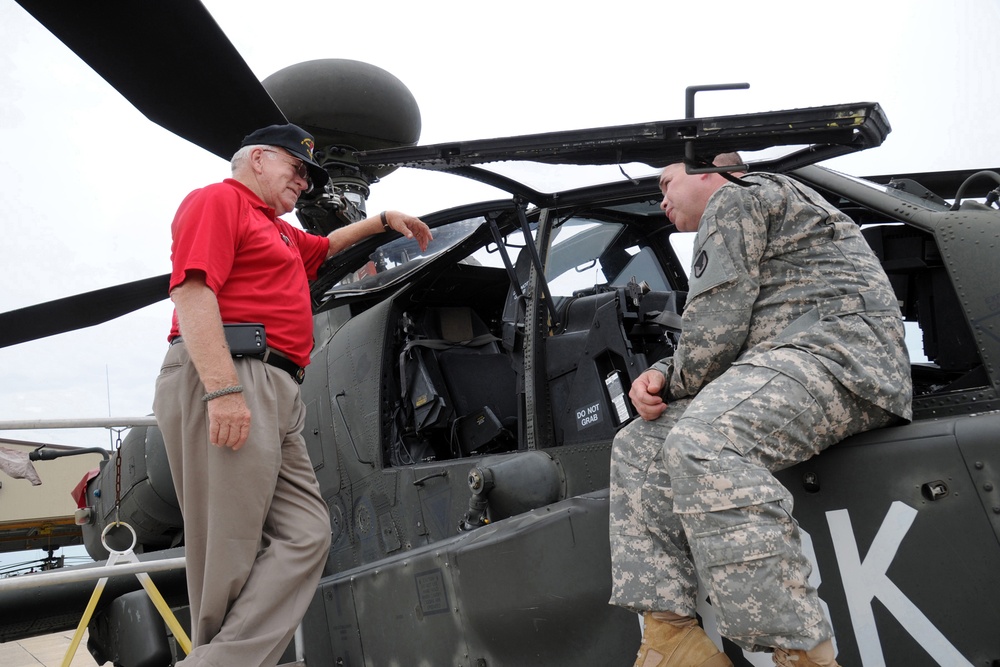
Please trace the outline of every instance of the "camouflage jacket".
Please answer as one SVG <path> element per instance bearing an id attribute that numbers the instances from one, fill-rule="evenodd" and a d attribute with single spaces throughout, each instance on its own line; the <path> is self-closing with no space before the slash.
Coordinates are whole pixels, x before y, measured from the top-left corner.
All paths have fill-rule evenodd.
<path id="1" fill-rule="evenodd" d="M 674 356 L 653 365 L 667 377 L 664 394 L 668 400 L 692 395 L 735 364 L 751 364 L 784 372 L 811 387 L 810 375 L 826 369 L 853 393 L 900 417 L 911 418 L 912 385 L 900 310 L 888 278 L 855 223 L 814 191 L 784 176 L 759 173 L 742 177 L 750 186 L 724 184 L 709 200 L 697 231 L 681 338 Z"/>

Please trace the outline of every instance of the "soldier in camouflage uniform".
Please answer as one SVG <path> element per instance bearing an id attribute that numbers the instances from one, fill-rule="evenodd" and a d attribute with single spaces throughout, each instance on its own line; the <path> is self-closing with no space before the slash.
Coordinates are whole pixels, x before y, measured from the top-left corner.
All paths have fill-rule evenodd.
<path id="1" fill-rule="evenodd" d="M 653 365 L 635 381 L 629 394 L 641 417 L 630 424 L 614 439 L 611 468 L 612 603 L 645 614 L 644 637 L 636 667 L 731 666 L 694 620 L 699 574 L 706 587 L 722 633 L 744 649 L 773 651 L 777 665 L 835 665 L 831 628 L 808 578 L 812 568 L 802 551 L 790 494 L 771 473 L 807 459 L 851 434 L 910 419 L 912 386 L 900 311 L 888 278 L 854 222 L 810 189 L 784 176 L 759 173 L 740 176 L 741 186 L 717 174 L 687 174 L 682 163 L 665 168 L 660 179 L 665 213 L 680 231 L 697 231 L 682 333 L 676 354 Z M 739 164 L 737 154 L 717 158 L 717 164 Z"/>

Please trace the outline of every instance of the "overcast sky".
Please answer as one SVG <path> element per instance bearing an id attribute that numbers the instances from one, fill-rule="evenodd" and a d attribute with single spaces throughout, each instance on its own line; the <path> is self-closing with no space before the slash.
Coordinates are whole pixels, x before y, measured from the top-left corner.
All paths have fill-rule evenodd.
<path id="1" fill-rule="evenodd" d="M 516 0 L 502 2 L 358 2 L 209 0 L 205 3 L 259 79 L 296 62 L 320 58 L 350 58 L 378 65 L 401 79 L 414 95 L 423 114 L 420 144 L 681 118 L 686 85 L 749 81 L 750 91 L 700 94 L 698 115 L 716 115 L 865 101 L 881 102 L 894 129 L 882 148 L 831 161 L 828 166 L 858 174 L 1000 166 L 996 64 L 1000 63 L 998 0 L 871 1 L 852 5 L 790 1 L 686 3 L 664 1 L 567 4 Z M 169 225 L 177 205 L 188 191 L 228 176 L 228 164 L 151 123 L 11 0 L 0 0 L 0 187 L 6 204 L 0 246 L 0 312 L 169 271 Z M 154 381 L 166 346 L 171 305 L 163 302 L 106 324 L 0 350 L 0 420 L 144 415 L 150 413 Z M 494 194 L 489 188 L 438 175 L 400 169 L 373 188 L 368 211 L 397 207 L 417 215 Z M 108 434 L 98 431 L 7 432 L 0 436 L 77 445 L 107 445 Z"/>

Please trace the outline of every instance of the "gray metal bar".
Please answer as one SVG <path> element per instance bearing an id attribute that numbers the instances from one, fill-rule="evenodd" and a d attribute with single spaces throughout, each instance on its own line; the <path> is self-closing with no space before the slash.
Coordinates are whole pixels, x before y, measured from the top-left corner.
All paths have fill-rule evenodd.
<path id="1" fill-rule="evenodd" d="M 120 576 L 145 572 L 159 572 L 186 568 L 186 561 L 184 557 L 177 557 L 168 559 L 144 561 L 137 563 L 123 563 L 119 565 L 78 568 L 28 575 L 24 575 L 0 579 L 0 593 L 7 591 L 28 589 L 98 579 L 104 577 Z"/>
<path id="2" fill-rule="evenodd" d="M 20 420 L 0 421 L 0 431 L 9 430 L 16 430 L 78 428 L 126 428 L 142 426 L 156 426 L 156 419 L 152 416 L 136 417 L 72 419 L 28 420 Z"/>

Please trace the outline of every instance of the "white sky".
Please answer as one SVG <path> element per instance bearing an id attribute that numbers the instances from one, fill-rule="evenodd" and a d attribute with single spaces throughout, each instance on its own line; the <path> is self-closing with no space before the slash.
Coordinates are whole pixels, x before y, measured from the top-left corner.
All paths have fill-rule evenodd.
<path id="1" fill-rule="evenodd" d="M 1000 61 L 1000 6 L 996 0 L 877 0 L 851 5 L 789 1 L 682 3 L 663 0 L 580 4 L 532 2 L 358 2 L 210 0 L 204 2 L 260 79 L 296 62 L 318 58 L 348 58 L 370 62 L 391 72 L 408 86 L 422 110 L 421 144 L 681 118 L 686 85 L 748 81 L 751 90 L 698 95 L 697 114 L 705 116 L 864 101 L 881 102 L 894 129 L 882 148 L 829 162 L 832 167 L 860 174 L 999 166 L 1000 130 L 996 66 Z M 0 312 L 169 271 L 169 225 L 177 204 L 188 191 L 228 176 L 228 164 L 151 123 L 11 0 L 0 0 L 0 186 L 6 207 L 0 226 Z M 0 420 L 147 415 L 169 325 L 170 302 L 163 302 L 106 324 L 0 350 Z M 368 209 L 396 208 L 419 214 L 496 194 L 488 188 L 439 175 L 399 170 L 374 187 Z M 109 436 L 101 431 L 7 432 L 0 436 L 77 445 L 107 445 Z"/>

